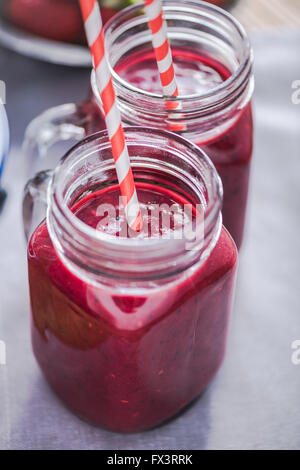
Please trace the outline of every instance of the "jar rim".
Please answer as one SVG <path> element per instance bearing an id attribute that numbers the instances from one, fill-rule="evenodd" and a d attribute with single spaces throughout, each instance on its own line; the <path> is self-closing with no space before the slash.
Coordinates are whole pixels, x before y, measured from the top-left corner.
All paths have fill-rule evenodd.
<path id="1" fill-rule="evenodd" d="M 47 222 L 51 238 L 58 252 L 62 253 L 64 251 L 62 246 L 64 237 L 63 230 L 68 236 L 68 242 L 73 251 L 77 249 L 77 242 L 74 233 L 82 242 L 82 246 L 88 242 L 89 249 L 94 244 L 96 254 L 100 254 L 107 250 L 111 253 L 115 261 L 130 251 L 136 257 L 142 254 L 145 260 L 164 255 L 170 257 L 171 253 L 183 256 L 185 240 L 170 240 L 163 238 L 148 238 L 142 239 L 117 237 L 113 237 L 101 231 L 96 230 L 85 223 L 76 216 L 69 207 L 64 191 L 64 173 L 68 172 L 71 174 L 72 165 L 76 166 L 76 155 L 83 160 L 94 151 L 110 149 L 110 145 L 107 130 L 91 135 L 78 143 L 65 155 L 54 171 L 48 190 L 48 207 Z M 221 220 L 221 209 L 223 192 L 221 181 L 214 166 L 206 154 L 198 147 L 181 136 L 168 131 L 151 128 L 144 129 L 139 127 L 128 127 L 124 128 L 126 139 L 130 141 L 130 136 L 147 136 L 152 144 L 151 138 L 160 138 L 170 142 L 168 151 L 180 158 L 180 153 L 171 148 L 172 141 L 175 149 L 175 143 L 185 149 L 187 158 L 192 162 L 194 170 L 200 172 L 207 169 L 209 177 L 209 187 L 205 189 L 209 192 L 208 203 L 204 216 L 205 223 L 210 230 L 206 250 L 206 254 L 212 250 L 219 236 Z M 110 165 L 113 165 L 113 159 L 111 155 Z"/>
<path id="2" fill-rule="evenodd" d="M 179 3 L 172 0 L 163 0 L 163 7 L 166 17 L 168 12 L 195 13 L 213 14 L 214 19 L 223 19 L 230 23 L 238 33 L 243 44 L 243 57 L 238 66 L 228 78 L 218 85 L 204 92 L 187 95 L 181 95 L 177 97 L 168 97 L 168 101 L 173 101 L 179 103 L 192 103 L 196 101 L 199 106 L 199 100 L 205 103 L 208 100 L 214 99 L 214 102 L 224 99 L 225 96 L 242 86 L 246 78 L 247 82 L 252 69 L 253 59 L 253 53 L 249 38 L 243 26 L 229 13 L 221 8 L 203 1 L 188 0 L 184 0 Z M 155 101 L 156 104 L 165 102 L 165 98 L 162 94 L 154 93 L 136 87 L 125 80 L 116 73 L 109 59 L 109 54 L 107 54 L 108 62 L 116 88 L 135 95 L 145 99 L 149 98 Z M 106 23 L 104 27 L 106 34 L 106 42 L 108 46 L 107 39 L 117 25 L 124 22 L 132 17 L 136 17 L 136 13 L 143 10 L 143 3 L 130 6 L 120 11 Z M 92 89 L 97 99 L 99 99 L 95 80 L 94 71 L 92 71 L 91 84 L 92 82 Z M 145 14 L 138 17 L 143 18 L 147 21 Z M 172 113 L 177 114 L 175 109 Z M 181 107 L 178 107 L 179 112 Z"/>
<path id="3" fill-rule="evenodd" d="M 128 238 L 112 237 L 105 233 L 94 229 L 83 222 L 72 212 L 64 199 L 62 191 L 56 192 L 55 187 L 59 173 L 67 161 L 72 158 L 75 151 L 94 142 L 98 139 L 103 139 L 103 145 L 109 145 L 108 132 L 104 130 L 93 134 L 84 139 L 72 147 L 65 155 L 54 171 L 49 187 L 48 193 L 49 203 L 59 205 L 64 212 L 66 219 L 80 231 L 86 234 L 92 239 L 101 240 L 101 241 L 111 243 L 116 246 L 122 244 L 128 247 L 136 248 L 149 246 L 150 241 L 154 246 L 159 244 L 163 248 L 167 241 L 163 238 L 157 239 L 142 239 Z M 184 143 L 185 146 L 199 157 L 199 162 L 195 159 L 194 163 L 200 168 L 200 160 L 205 163 L 206 167 L 216 176 L 215 181 L 216 181 L 214 190 L 222 202 L 223 193 L 222 184 L 220 179 L 213 164 L 206 153 L 197 146 L 183 137 L 169 131 L 152 128 L 143 129 L 137 126 L 129 126 L 125 128 L 125 133 L 145 133 L 151 135 L 162 135 L 180 143 Z M 216 204 L 214 208 L 216 212 L 221 209 L 220 205 Z M 209 213 L 212 207 L 207 207 Z"/>

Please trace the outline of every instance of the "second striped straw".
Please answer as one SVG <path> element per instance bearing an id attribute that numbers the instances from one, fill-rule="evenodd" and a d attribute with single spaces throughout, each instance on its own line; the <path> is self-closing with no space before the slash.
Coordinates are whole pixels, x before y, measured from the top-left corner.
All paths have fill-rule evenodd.
<path id="1" fill-rule="evenodd" d="M 110 140 L 119 184 L 128 225 L 131 229 L 139 231 L 142 227 L 142 219 L 134 181 L 130 161 L 119 110 L 117 106 L 115 93 L 109 68 L 105 52 L 105 45 L 104 34 L 100 9 L 97 0 L 80 0 L 80 5 L 84 23 L 87 38 L 93 60 L 97 83 L 102 102 L 106 125 Z"/>
<path id="2" fill-rule="evenodd" d="M 170 45 L 169 42 L 166 23 L 163 15 L 162 0 L 145 0 L 145 9 L 148 20 L 149 27 L 152 34 L 152 42 L 155 54 L 164 96 L 167 97 L 176 97 L 179 95 Z M 179 102 L 173 101 L 166 101 L 166 109 L 169 111 L 182 108 Z M 185 124 L 172 122 L 173 123 L 168 123 L 170 131 L 171 130 L 177 131 L 184 130 Z"/>

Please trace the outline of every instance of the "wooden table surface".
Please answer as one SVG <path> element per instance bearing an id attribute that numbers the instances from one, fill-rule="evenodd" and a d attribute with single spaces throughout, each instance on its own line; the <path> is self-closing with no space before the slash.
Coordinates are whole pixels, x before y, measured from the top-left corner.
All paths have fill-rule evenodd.
<path id="1" fill-rule="evenodd" d="M 240 0 L 237 5 L 233 8 L 232 12 L 237 18 L 247 29 L 266 30 L 287 28 L 294 29 L 300 28 L 300 0 Z"/>

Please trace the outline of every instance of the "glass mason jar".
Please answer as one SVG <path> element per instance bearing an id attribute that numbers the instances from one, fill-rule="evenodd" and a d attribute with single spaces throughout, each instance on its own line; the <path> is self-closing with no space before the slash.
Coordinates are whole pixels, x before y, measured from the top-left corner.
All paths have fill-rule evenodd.
<path id="1" fill-rule="evenodd" d="M 224 190 L 223 222 L 240 248 L 244 229 L 253 141 L 253 128 L 251 102 L 254 82 L 252 72 L 252 52 L 248 38 L 242 26 L 224 10 L 200 1 L 187 0 L 182 2 L 167 0 L 164 4 L 164 12 L 168 25 L 168 34 L 171 46 L 180 98 L 172 100 L 179 103 L 177 110 L 168 115 L 163 97 L 146 17 L 140 5 L 126 9 L 114 17 L 106 26 L 106 38 L 108 57 L 114 76 L 114 81 L 124 122 L 129 125 L 154 126 L 158 128 L 184 128 L 181 134 L 202 148 L 214 163 L 222 179 Z M 100 101 L 94 79 L 92 82 L 93 93 L 99 105 Z"/>
<path id="2" fill-rule="evenodd" d="M 180 104 L 178 110 L 167 114 L 155 63 L 151 39 L 143 6 L 135 5 L 120 12 L 107 24 L 106 31 L 107 54 L 111 65 L 114 69 L 113 76 L 124 125 L 139 125 L 144 128 L 153 126 L 163 130 L 181 123 L 185 129 L 179 133 L 201 147 L 213 161 L 222 179 L 224 190 L 223 221 L 239 248 L 242 241 L 244 229 L 253 141 L 253 129 L 251 101 L 254 85 L 252 70 L 252 51 L 244 29 L 233 17 L 223 10 L 207 3 L 190 0 L 179 2 L 168 0 L 163 4 L 180 92 L 182 96 L 172 99 Z M 50 163 L 45 159 L 36 158 L 36 154 L 45 157 L 49 143 L 59 139 L 78 138 L 106 127 L 100 112 L 101 104 L 93 73 L 91 99 L 80 105 L 67 105 L 52 109 L 33 121 L 26 132 L 25 147 L 32 163 L 32 156 L 40 168 Z"/>
<path id="3" fill-rule="evenodd" d="M 24 210 L 26 232 L 28 236 L 32 211 L 37 199 L 45 201 L 45 192 L 48 184 L 48 206 L 46 219 L 33 231 L 28 248 L 29 281 L 32 312 L 32 343 L 35 356 L 48 382 L 60 398 L 81 417 L 106 428 L 123 432 L 140 431 L 154 426 L 173 416 L 202 392 L 216 374 L 224 357 L 237 260 L 236 246 L 221 222 L 222 185 L 213 165 L 200 149 L 179 136 L 163 131 L 128 127 L 125 131 L 138 194 L 141 206 L 158 203 L 167 204 L 186 201 L 194 207 L 200 205 L 203 210 L 203 236 L 196 238 L 192 249 L 187 248 L 185 237 L 131 238 L 111 236 L 101 228 L 97 230 L 99 218 L 98 204 L 116 204 L 116 196 L 119 192 L 114 164 L 106 131 L 88 137 L 67 153 L 54 172 L 42 172 L 30 181 L 25 189 Z M 153 218 L 152 212 L 144 222 Z"/>

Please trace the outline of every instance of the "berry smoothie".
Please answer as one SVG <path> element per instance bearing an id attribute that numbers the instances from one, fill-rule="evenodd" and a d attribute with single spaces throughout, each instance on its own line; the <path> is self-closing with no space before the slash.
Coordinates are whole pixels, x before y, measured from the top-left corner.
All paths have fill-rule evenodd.
<path id="1" fill-rule="evenodd" d="M 45 220 L 33 233 L 28 250 L 29 276 L 32 313 L 32 338 L 34 353 L 46 378 L 59 397 L 82 418 L 109 429 L 122 432 L 136 432 L 155 426 L 179 412 L 205 389 L 220 367 L 224 356 L 237 259 L 236 248 L 227 231 L 223 228 L 216 246 L 206 261 L 176 274 L 172 279 L 152 279 L 145 289 L 137 281 L 132 289 L 127 290 L 122 289 L 118 279 L 112 279 L 109 286 L 104 283 L 90 283 L 71 272 L 58 256 L 52 244 Z M 77 217 L 94 229 L 120 236 L 113 228 L 122 219 L 118 187 L 114 185 L 103 187 L 86 188 L 72 205 L 72 210 Z M 179 212 L 183 204 L 193 202 L 185 197 L 185 193 L 172 185 L 155 185 L 150 181 L 136 181 L 138 195 L 142 210 L 147 211 L 152 204 L 177 204 Z M 116 210 L 116 219 L 108 218 L 105 224 L 98 214 L 99 204 L 113 204 Z M 172 222 L 167 234 L 160 219 L 156 220 L 157 236 L 167 235 L 172 238 L 175 226 Z M 136 236 L 144 239 L 152 221 L 151 212 L 144 220 L 143 231 Z"/>

